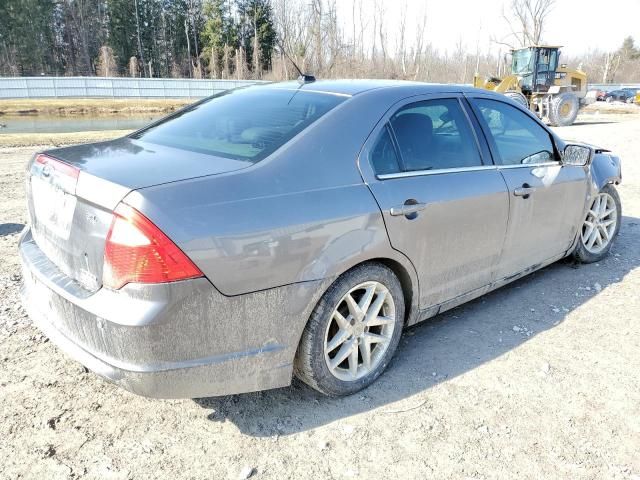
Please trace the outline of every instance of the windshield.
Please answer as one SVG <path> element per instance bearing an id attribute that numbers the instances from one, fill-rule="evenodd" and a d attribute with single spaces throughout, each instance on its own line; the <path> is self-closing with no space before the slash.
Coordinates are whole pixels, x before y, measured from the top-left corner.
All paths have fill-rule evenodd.
<path id="1" fill-rule="evenodd" d="M 260 161 L 343 101 L 345 97 L 320 93 L 292 90 L 252 87 L 222 93 L 187 108 L 138 133 L 133 134 L 132 138 L 140 139 L 147 142 L 214 155 L 221 157 L 256 162 Z"/>
<path id="2" fill-rule="evenodd" d="M 523 50 L 512 51 L 512 73 L 516 75 L 522 75 L 529 74 L 533 72 L 533 64 L 534 58 L 533 51 L 529 49 L 523 49 Z"/>

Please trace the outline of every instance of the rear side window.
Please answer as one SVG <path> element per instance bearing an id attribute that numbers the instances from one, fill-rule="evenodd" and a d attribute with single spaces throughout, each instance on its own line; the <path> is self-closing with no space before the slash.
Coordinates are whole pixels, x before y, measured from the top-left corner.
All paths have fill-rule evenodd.
<path id="1" fill-rule="evenodd" d="M 392 117 L 390 123 L 395 134 L 400 152 L 401 162 L 405 171 L 445 169 L 478 166 L 482 164 L 476 141 L 468 121 L 457 99 L 438 99 L 415 103 L 404 107 Z"/>
<path id="2" fill-rule="evenodd" d="M 370 155 L 371 163 L 376 173 L 380 175 L 385 174 L 395 173 L 399 171 L 399 163 L 395 148 L 392 141 L 388 126 L 385 126 L 380 135 Z"/>
<path id="3" fill-rule="evenodd" d="M 148 142 L 229 158 L 254 162 L 260 161 L 339 104 L 344 101 L 344 97 L 313 92 L 294 91 L 275 89 L 250 88 L 222 93 L 190 107 L 135 135 L 132 137 Z"/>
<path id="4" fill-rule="evenodd" d="M 484 99 L 474 99 L 473 102 L 477 107 L 492 136 L 498 155 L 497 163 L 503 165 L 534 164 L 555 161 L 554 147 L 549 133 L 532 119 L 515 107 L 499 101 Z"/>

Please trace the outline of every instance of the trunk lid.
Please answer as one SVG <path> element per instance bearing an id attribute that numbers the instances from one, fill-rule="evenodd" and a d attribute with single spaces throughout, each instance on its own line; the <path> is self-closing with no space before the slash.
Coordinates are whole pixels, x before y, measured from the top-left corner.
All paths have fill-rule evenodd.
<path id="1" fill-rule="evenodd" d="M 26 189 L 28 210 L 33 237 L 38 246 L 69 280 L 78 284 L 90 292 L 96 292 L 102 285 L 105 241 L 113 218 L 113 211 L 119 202 L 132 190 L 185 179 L 228 172 L 251 166 L 250 162 L 222 158 L 123 138 L 114 141 L 56 149 L 35 157 L 29 164 Z"/>
<path id="2" fill-rule="evenodd" d="M 127 137 L 112 141 L 67 147 L 48 151 L 48 154 L 87 173 L 132 190 L 186 179 L 229 172 L 252 166 L 252 162 L 227 158 L 145 142 Z"/>

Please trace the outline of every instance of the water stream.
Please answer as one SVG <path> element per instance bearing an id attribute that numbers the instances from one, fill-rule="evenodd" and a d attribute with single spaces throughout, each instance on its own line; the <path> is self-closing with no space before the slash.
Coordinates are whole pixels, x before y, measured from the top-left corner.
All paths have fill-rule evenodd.
<path id="1" fill-rule="evenodd" d="M 39 116 L 0 116 L 0 134 L 33 133 L 58 133 L 111 130 L 136 130 L 150 123 L 163 114 L 149 114 L 142 116 L 138 115 L 122 116 L 77 116 L 61 117 Z"/>

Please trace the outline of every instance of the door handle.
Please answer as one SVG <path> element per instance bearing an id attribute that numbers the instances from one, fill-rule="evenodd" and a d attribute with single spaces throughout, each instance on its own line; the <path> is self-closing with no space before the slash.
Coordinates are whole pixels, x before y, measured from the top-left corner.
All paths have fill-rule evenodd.
<path id="1" fill-rule="evenodd" d="M 529 198 L 530 195 L 534 192 L 535 192 L 536 188 L 530 186 L 529 184 L 525 183 L 520 188 L 516 188 L 514 191 L 514 195 L 523 197 L 525 199 Z"/>
<path id="2" fill-rule="evenodd" d="M 390 215 L 395 216 L 402 216 L 400 215 L 408 216 L 416 213 L 420 211 L 425 209 L 427 204 L 425 203 L 415 202 L 417 203 L 406 203 L 402 205 L 390 208 Z"/>

